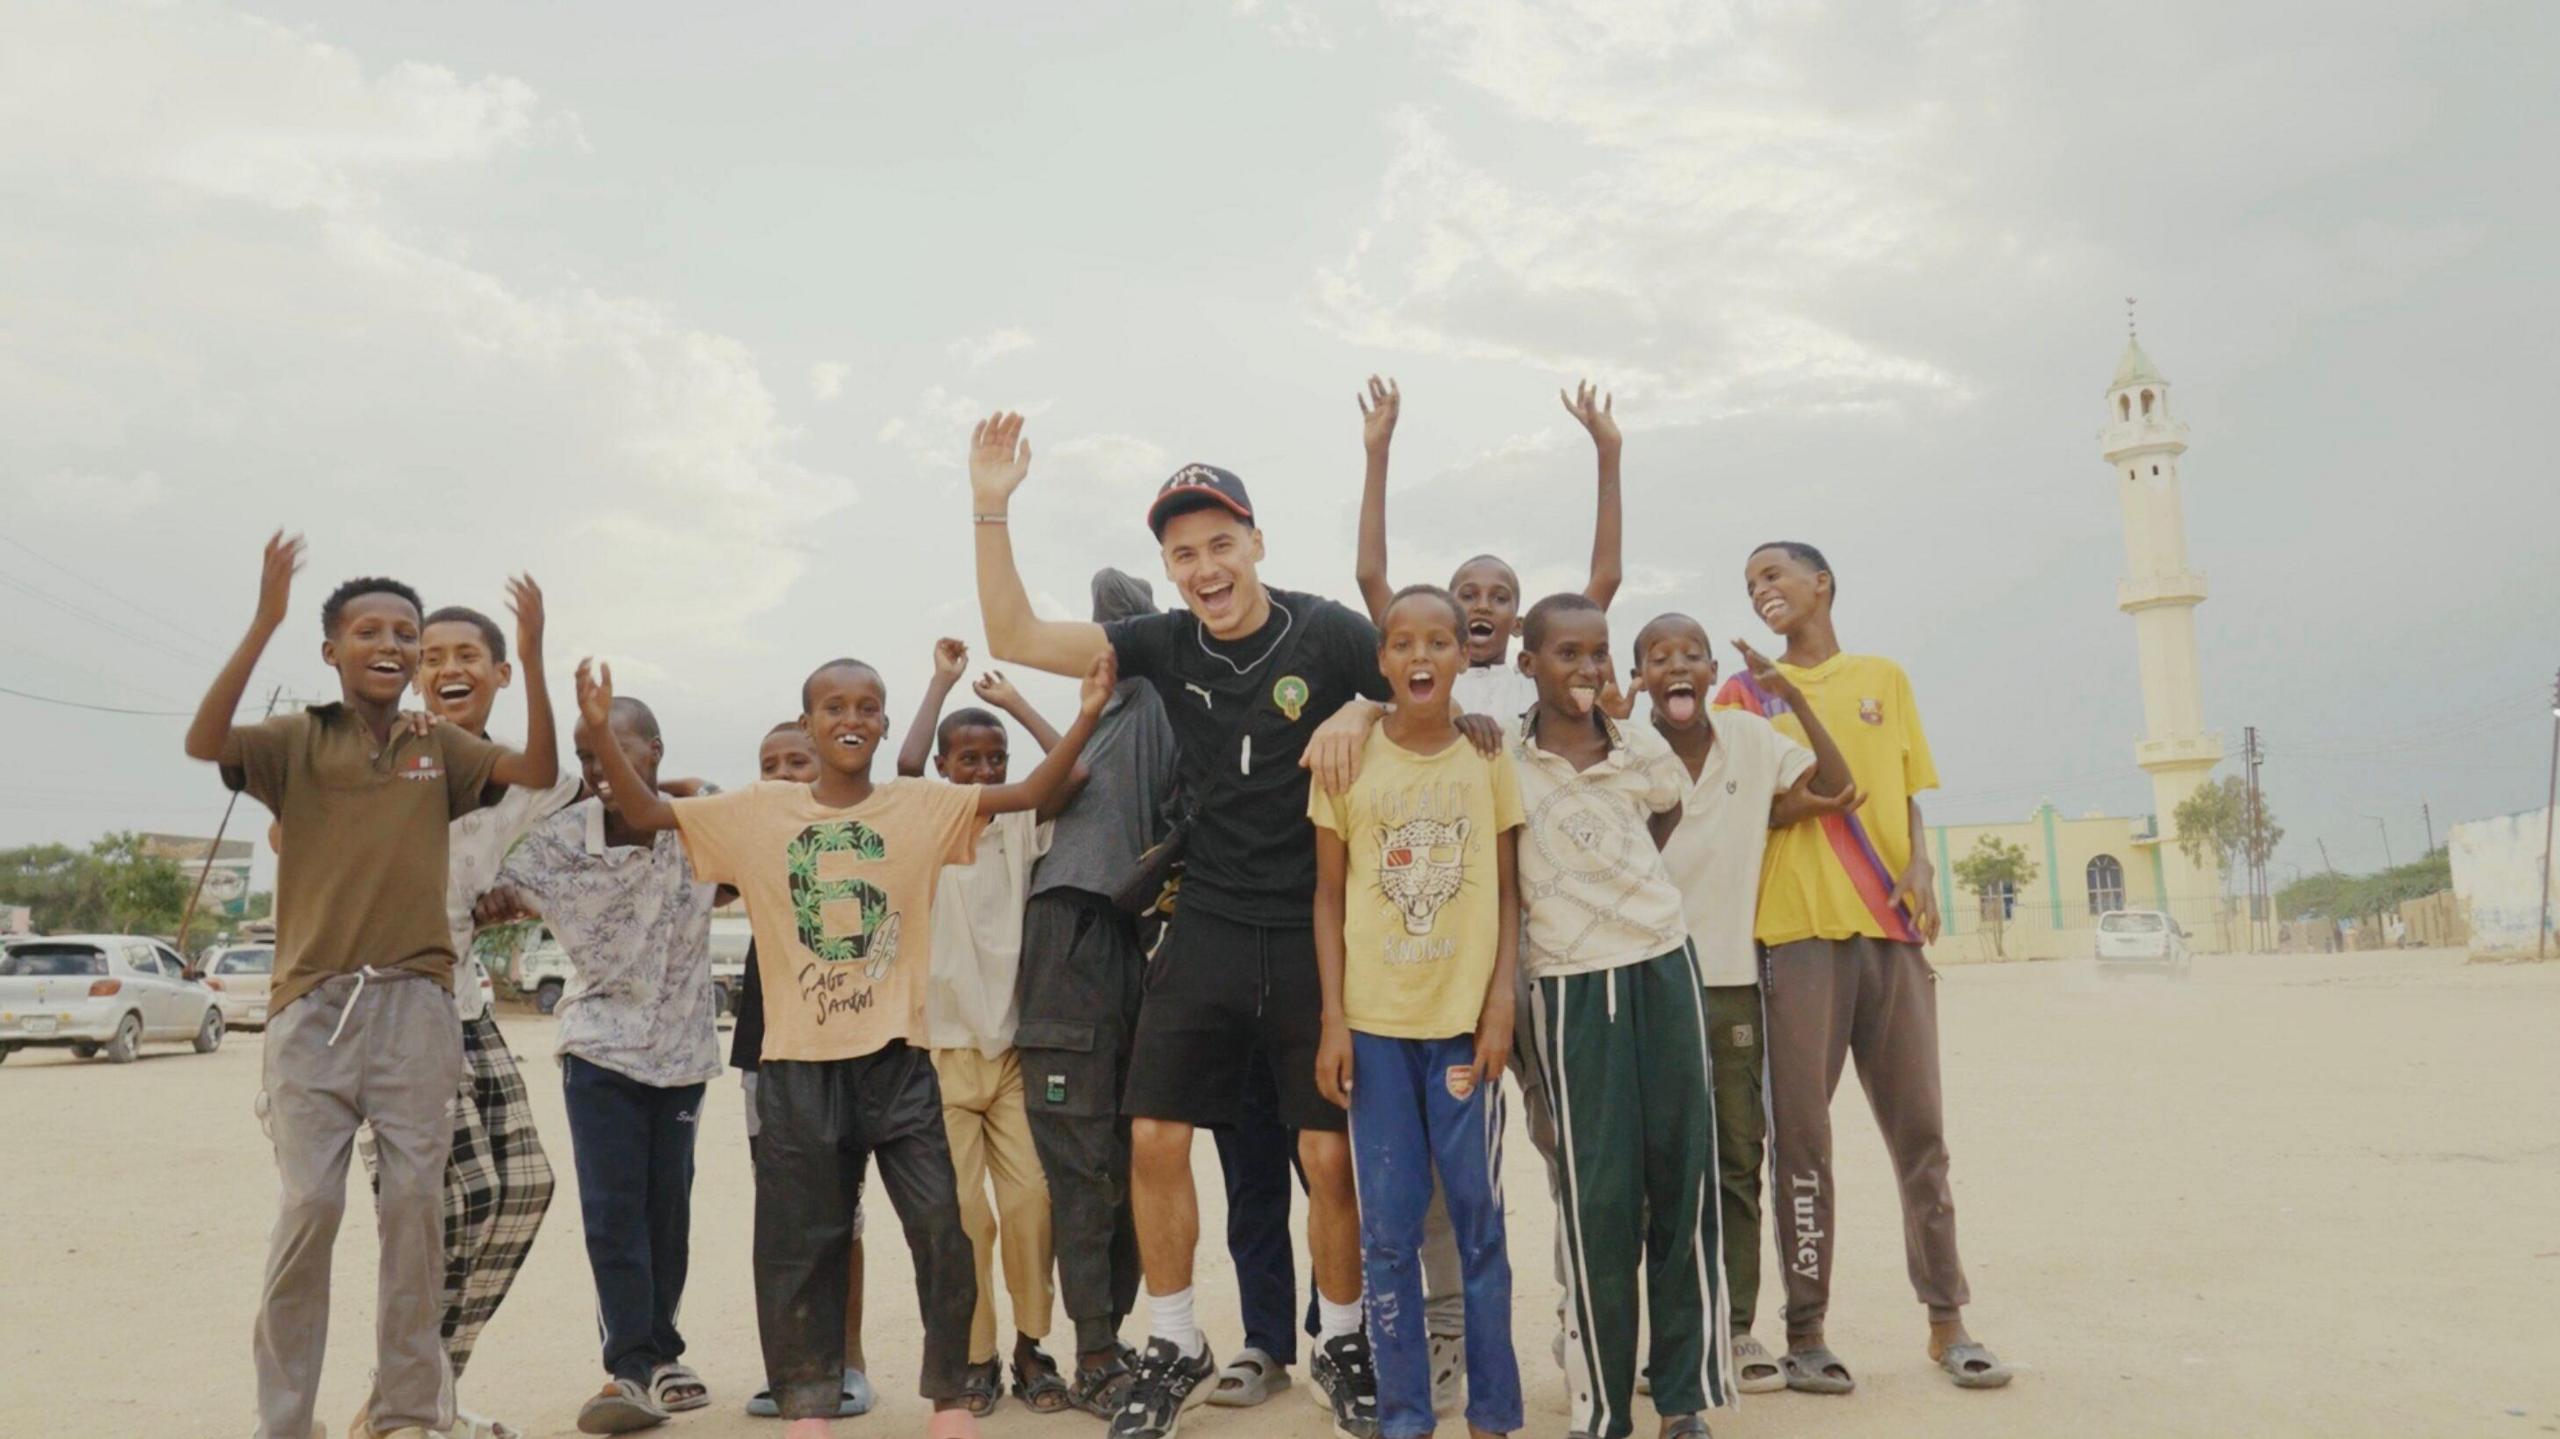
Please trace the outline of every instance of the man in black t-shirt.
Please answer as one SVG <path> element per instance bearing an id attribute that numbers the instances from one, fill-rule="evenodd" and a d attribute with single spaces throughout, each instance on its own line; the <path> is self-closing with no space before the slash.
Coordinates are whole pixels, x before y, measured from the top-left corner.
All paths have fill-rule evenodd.
<path id="1" fill-rule="evenodd" d="M 1036 617 L 1014 562 L 1007 521 L 1010 497 L 1029 469 L 1019 415 L 996 415 L 975 429 L 970 466 L 979 596 L 990 650 L 999 660 L 1080 676 L 1105 647 L 1115 652 L 1122 676 L 1146 679 L 1162 698 L 1176 735 L 1179 779 L 1193 809 L 1180 902 L 1142 1005 L 1123 1105 L 1133 1119 L 1131 1183 L 1152 1331 L 1128 1397 L 1111 1421 L 1111 1439 L 1167 1439 L 1216 1371 L 1191 1306 L 1198 1212 L 1189 1159 L 1194 1128 L 1235 1123 L 1251 1058 L 1263 1055 L 1278 1083 L 1281 1119 L 1296 1131 L 1310 1195 L 1309 1244 L 1322 1310 L 1314 1377 L 1332 1403 L 1337 1431 L 1361 1439 L 1377 1435 L 1374 1383 L 1363 1325 L 1358 1217 L 1344 1112 L 1317 1093 L 1313 1077 L 1323 1009 L 1312 938 L 1314 859 L 1301 757 L 1319 725 L 1352 698 L 1385 699 L 1376 631 L 1365 617 L 1320 596 L 1265 587 L 1256 575 L 1264 544 L 1243 482 L 1215 466 L 1188 465 L 1164 482 L 1146 515 L 1184 610 L 1099 624 Z"/>

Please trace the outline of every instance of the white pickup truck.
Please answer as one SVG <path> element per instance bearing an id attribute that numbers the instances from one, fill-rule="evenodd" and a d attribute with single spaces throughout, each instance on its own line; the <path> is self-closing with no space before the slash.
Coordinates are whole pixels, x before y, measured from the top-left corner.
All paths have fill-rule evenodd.
<path id="1" fill-rule="evenodd" d="M 519 990 L 532 998 L 539 1013 L 552 1014 L 563 996 L 573 991 L 577 980 L 574 962 L 546 928 L 540 929 L 515 962 L 514 981 Z M 715 1014 L 729 1017 L 743 982 L 744 960 L 750 937 L 747 921 L 743 913 L 713 915 L 710 942 Z"/>

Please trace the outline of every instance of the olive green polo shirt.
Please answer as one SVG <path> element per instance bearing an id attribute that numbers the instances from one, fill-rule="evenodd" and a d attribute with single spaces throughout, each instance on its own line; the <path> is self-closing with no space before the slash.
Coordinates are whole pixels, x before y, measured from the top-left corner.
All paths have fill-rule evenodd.
<path id="1" fill-rule="evenodd" d="M 271 985 L 271 1012 L 277 1012 L 330 976 L 370 967 L 414 971 L 450 989 L 456 957 L 444 908 L 450 821 L 481 808 L 502 748 L 449 724 L 436 725 L 424 738 L 397 724 L 388 742 L 379 744 L 361 718 L 334 702 L 232 730 L 220 760 L 225 784 L 266 804 L 282 829 L 276 897 L 277 951 Z"/>

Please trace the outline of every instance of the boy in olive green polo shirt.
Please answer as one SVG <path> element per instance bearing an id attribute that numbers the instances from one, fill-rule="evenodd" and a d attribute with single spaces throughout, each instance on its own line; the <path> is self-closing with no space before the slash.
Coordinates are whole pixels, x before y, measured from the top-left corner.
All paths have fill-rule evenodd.
<path id="1" fill-rule="evenodd" d="M 442 1270 L 441 1183 L 451 1137 L 448 1109 L 463 1072 L 459 1021 L 449 993 L 456 961 L 443 907 L 449 824 L 482 806 L 493 785 L 546 787 L 557 779 L 557 753 L 541 656 L 542 594 L 528 577 L 510 582 L 529 707 L 526 750 L 510 752 L 451 725 L 406 724 L 397 708 L 418 666 L 423 611 L 415 592 L 396 581 L 370 577 L 343 583 L 323 605 L 323 660 L 339 672 L 342 701 L 234 728 L 249 677 L 284 616 L 303 545 L 278 533 L 267 543 L 256 618 L 201 703 L 185 740 L 189 757 L 219 763 L 225 784 L 267 804 L 282 828 L 277 894 L 278 950 L 263 1061 L 263 1096 L 282 1189 L 253 1342 L 261 1439 L 310 1439 L 328 1325 L 330 1265 L 356 1127 L 370 1125 L 380 1157 L 377 1359 L 373 1402 L 351 1431 L 360 1436 L 446 1431 L 454 1421 L 451 1379 L 439 1333 Z"/>

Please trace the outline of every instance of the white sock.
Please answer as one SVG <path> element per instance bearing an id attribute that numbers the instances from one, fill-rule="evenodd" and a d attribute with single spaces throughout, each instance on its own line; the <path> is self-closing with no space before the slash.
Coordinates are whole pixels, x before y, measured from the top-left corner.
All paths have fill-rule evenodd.
<path id="1" fill-rule="evenodd" d="M 1363 1296 L 1358 1296 L 1346 1303 L 1336 1303 L 1318 1292 L 1319 1317 L 1319 1334 L 1317 1340 L 1319 1345 L 1340 1337 L 1360 1333 L 1363 1327 L 1364 1309 Z"/>
<path id="2" fill-rule="evenodd" d="M 1171 1294 L 1147 1296 L 1152 1336 L 1173 1343 L 1185 1358 L 1197 1358 L 1205 1350 L 1205 1338 L 1196 1318 L 1194 1307 L 1194 1290 L 1189 1286 Z"/>

